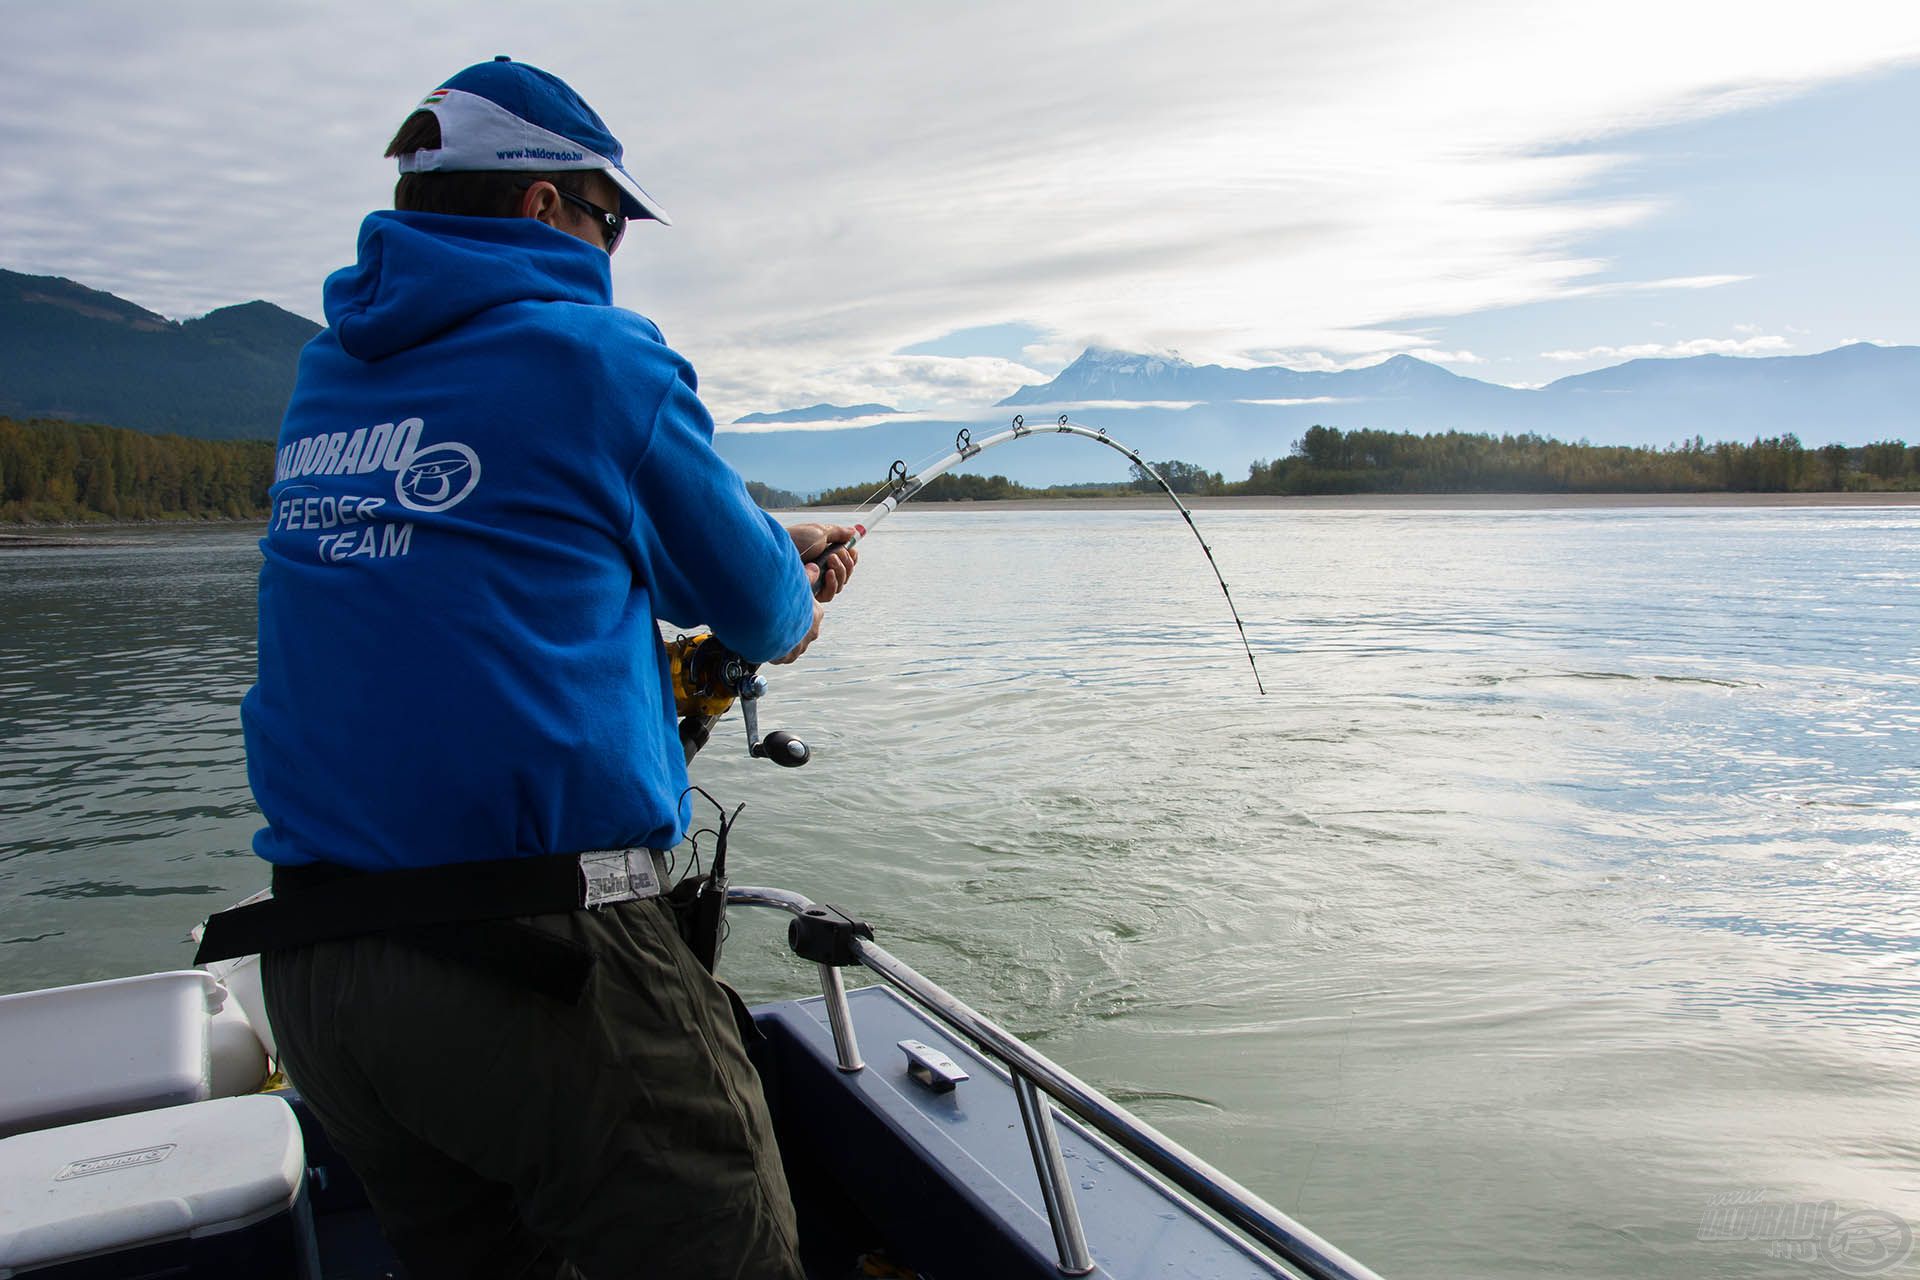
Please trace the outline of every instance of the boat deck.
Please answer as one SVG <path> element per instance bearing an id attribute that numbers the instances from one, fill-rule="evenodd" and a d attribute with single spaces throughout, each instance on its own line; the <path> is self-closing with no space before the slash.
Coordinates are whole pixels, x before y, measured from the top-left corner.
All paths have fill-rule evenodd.
<path id="1" fill-rule="evenodd" d="M 804 1260 L 812 1280 L 841 1280 L 860 1275 L 862 1257 L 883 1258 L 903 1275 L 1048 1280 L 1060 1276 L 1046 1206 L 1012 1083 L 1006 1071 L 887 988 L 874 986 L 849 993 L 848 1004 L 867 1066 L 857 1073 L 840 1071 L 826 1004 L 820 997 L 763 1006 L 753 1016 L 764 1039 L 750 1047 L 767 1090 L 800 1222 Z M 1291 1274 L 1209 1218 L 1098 1135 L 1059 1115 L 1061 1149 L 1098 1276 L 1256 1278 Z M 294 1096 L 306 1133 L 315 1219 L 326 1280 L 384 1280 L 407 1275 L 385 1247 L 356 1180 Z M 899 1041 L 915 1040 L 951 1058 L 970 1078 L 941 1093 L 911 1078 Z"/>

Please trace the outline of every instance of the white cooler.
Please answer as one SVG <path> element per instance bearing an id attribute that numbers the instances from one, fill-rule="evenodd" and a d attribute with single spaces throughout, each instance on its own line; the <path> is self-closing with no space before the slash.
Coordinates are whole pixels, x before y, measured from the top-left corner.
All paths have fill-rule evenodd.
<path id="1" fill-rule="evenodd" d="M 265 1055 L 239 1004 L 214 977 L 201 970 L 183 970 L 0 996 L 0 1137 L 42 1128 L 254 1091 L 268 1073 Z"/>
<path id="2" fill-rule="evenodd" d="M 313 1280 L 320 1275 L 305 1182 L 305 1154 L 297 1119 L 284 1101 L 254 1094 L 120 1116 L 0 1139 L 0 1280 L 26 1275 L 41 1280 L 86 1276 L 246 1277 L 250 1280 Z"/>
<path id="3" fill-rule="evenodd" d="M 210 1096 L 210 1009 L 224 998 L 218 983 L 203 971 L 188 969 L 0 997 L 0 1136 L 81 1120 L 206 1099 Z"/>

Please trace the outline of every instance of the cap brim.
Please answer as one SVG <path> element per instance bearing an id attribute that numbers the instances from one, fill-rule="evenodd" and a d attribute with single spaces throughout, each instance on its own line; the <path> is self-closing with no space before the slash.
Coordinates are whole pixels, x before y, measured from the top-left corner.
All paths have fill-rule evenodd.
<path id="1" fill-rule="evenodd" d="M 649 219 L 664 225 L 672 225 L 672 221 L 658 201 L 652 197 L 621 167 L 614 165 L 603 171 L 614 181 L 621 191 L 620 204 L 622 213 L 629 218 Z"/>
<path id="2" fill-rule="evenodd" d="M 458 89 L 440 89 L 422 109 L 431 111 L 441 124 L 442 146 L 400 154 L 397 161 L 400 173 L 481 171 L 560 172 L 590 170 L 604 172 L 619 187 L 621 212 L 629 218 L 644 218 L 671 225 L 668 214 L 618 163 L 581 142 L 538 126 L 484 96 Z"/>

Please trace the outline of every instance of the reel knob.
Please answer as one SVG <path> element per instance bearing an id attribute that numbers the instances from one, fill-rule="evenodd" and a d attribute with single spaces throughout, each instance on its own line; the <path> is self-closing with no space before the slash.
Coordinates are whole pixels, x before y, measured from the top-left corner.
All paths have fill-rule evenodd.
<path id="1" fill-rule="evenodd" d="M 805 765 L 810 759 L 810 748 L 798 737 L 786 731 L 777 730 L 769 733 L 763 741 L 752 748 L 751 754 L 757 758 L 766 758 L 784 767 L 795 768 Z"/>

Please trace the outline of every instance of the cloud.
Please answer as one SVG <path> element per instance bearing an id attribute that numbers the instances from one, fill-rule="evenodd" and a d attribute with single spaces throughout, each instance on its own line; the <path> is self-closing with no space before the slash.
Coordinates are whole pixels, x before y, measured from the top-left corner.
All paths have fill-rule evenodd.
<path id="1" fill-rule="evenodd" d="M 796 432 L 830 432 L 854 429 L 883 424 L 909 423 L 924 420 L 917 415 L 879 414 L 849 418 L 787 423 L 718 423 L 715 429 L 717 434 L 766 434 Z"/>
<path id="2" fill-rule="evenodd" d="M 1050 377 L 1055 375 L 1077 358 L 1088 344 L 1082 343 L 1040 342 L 1027 345 L 1021 349 L 1022 360 L 1030 367 L 1048 372 Z"/>
<path id="3" fill-rule="evenodd" d="M 1330 355 L 1322 350 L 1263 353 L 1260 364 L 1275 365 L 1303 372 L 1341 372 L 1375 365 L 1391 357 L 1391 353 L 1371 351 L 1358 355 Z"/>
<path id="4" fill-rule="evenodd" d="M 1586 296 L 1602 296 L 1675 290 L 1705 290 L 1744 282 L 1753 278 L 1748 275 L 1719 274 L 1669 277 L 1654 280 L 1599 283 L 1574 287 L 1562 291 L 1561 296 L 1571 297 Z"/>
<path id="5" fill-rule="evenodd" d="M 1253 363 L 1263 351 L 1326 353 L 1327 367 L 1398 350 L 1454 363 L 1395 326 L 1580 294 L 1716 288 L 1742 276 L 1681 274 L 1646 282 L 1603 283 L 1615 267 L 1582 246 L 1660 215 L 1660 198 L 1597 193 L 1634 160 L 1617 142 L 1637 130 L 1746 108 L 1920 56 L 1920 6 L 1829 5 L 1810 23 L 1732 0 L 1624 0 L 1605 6 L 1491 0 L 1463 7 L 1370 1 L 1312 9 L 1230 0 L 1191 11 L 1129 0 L 1067 0 L 1040 13 L 1014 0 L 947 6 L 594 6 L 566 14 L 499 0 L 471 0 L 449 24 L 439 0 L 401 0 L 375 7 L 93 0 L 17 7 L 0 53 L 0 110 L 10 124 L 0 167 L 0 266 L 76 277 L 173 316 L 259 296 L 316 317 L 321 280 L 350 257 L 360 215 L 386 202 L 394 174 L 378 152 L 410 107 L 453 69 L 500 49 L 565 74 L 621 135 L 634 174 L 675 213 L 675 227 L 637 226 L 613 264 L 618 299 L 655 319 L 695 364 L 718 417 L 827 400 L 929 405 L 989 401 L 1056 368 L 1096 334 L 1128 349 L 1177 348 L 1194 362 Z M 945 367 L 887 362 L 916 336 L 1010 322 L 1049 335 L 1018 361 Z"/>
<path id="6" fill-rule="evenodd" d="M 1447 351 L 1425 346 L 1408 346 L 1402 345 L 1367 350 L 1359 354 L 1333 355 L 1318 350 L 1263 353 L 1257 364 L 1283 366 L 1293 370 L 1309 372 L 1341 372 L 1371 367 L 1401 354 L 1436 364 L 1479 365 L 1489 363 L 1486 358 L 1467 350 Z"/>
<path id="7" fill-rule="evenodd" d="M 755 411 L 773 411 L 814 403 L 857 404 L 881 402 L 909 411 L 942 411 L 994 403 L 1021 386 L 1047 383 L 1049 376 L 1018 362 L 995 357 L 957 357 L 892 355 L 740 386 L 721 383 L 717 389 L 703 381 L 702 391 L 710 399 L 746 405 L 734 416 Z M 814 429 L 833 429 L 822 423 Z"/>
<path id="8" fill-rule="evenodd" d="M 1208 402 L 1189 400 L 1113 400 L 1075 399 L 1065 401 L 1043 402 L 1022 405 L 1019 412 L 1027 417 L 1030 422 L 1038 423 L 1048 418 L 1058 409 L 1073 412 L 1094 411 L 1107 412 L 1145 410 L 1184 411 Z M 1013 411 L 1007 411 L 1000 416 L 1007 416 Z"/>
<path id="9" fill-rule="evenodd" d="M 1559 362 L 1573 362 L 1695 356 L 1709 354 L 1738 356 L 1781 353 L 1792 349 L 1794 344 L 1781 335 L 1756 335 L 1742 338 L 1697 338 L 1674 343 L 1646 343 L 1621 346 L 1598 346 L 1581 350 L 1554 350 L 1540 353 L 1542 358 Z"/>

